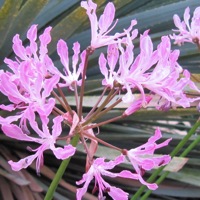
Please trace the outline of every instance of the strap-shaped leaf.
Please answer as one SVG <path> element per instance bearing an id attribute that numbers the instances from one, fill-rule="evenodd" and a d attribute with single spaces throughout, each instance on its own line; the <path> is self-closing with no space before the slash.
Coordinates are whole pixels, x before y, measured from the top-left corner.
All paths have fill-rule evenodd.
<path id="1" fill-rule="evenodd" d="M 22 2 L 22 0 L 16 1 L 14 5 L 12 0 L 6 0 L 0 10 L 0 34 L 1 38 L 0 43 L 0 48 L 1 48 L 8 33 L 9 33 L 10 27 L 17 14 Z"/>
<path id="2" fill-rule="evenodd" d="M 14 20 L 12 20 L 7 36 L 3 42 L 2 47 L 2 51 L 0 56 L 0 60 L 2 60 L 5 56 L 9 55 L 12 51 L 12 40 L 13 36 L 17 33 L 21 35 L 27 30 L 27 28 L 32 22 L 36 17 L 38 14 L 46 4 L 49 1 L 47 0 L 36 0 L 38 1 L 32 0 L 28 0 L 21 8 L 16 15 Z"/>
<path id="3" fill-rule="evenodd" d="M 54 27 L 51 33 L 52 33 L 52 40 L 50 45 L 49 46 L 49 54 L 51 54 L 55 51 L 57 42 L 60 38 L 66 40 L 79 30 L 81 30 L 81 28 L 84 22 L 88 19 L 85 9 L 84 9 L 78 5 L 78 7 L 71 12 L 62 20 Z M 106 2 L 104 1 L 106 0 L 99 0 L 94 2 L 99 5 L 99 6 Z"/>
<path id="4" fill-rule="evenodd" d="M 80 1 L 79 0 L 67 1 L 54 0 L 50 0 L 45 6 L 36 18 L 32 23 L 33 24 L 39 24 L 38 28 L 42 27 L 47 24 L 52 23 L 50 22 L 55 23 L 56 19 L 60 16 L 61 19 L 63 17 L 59 15 L 61 15 L 65 12 L 69 12 L 69 10 L 73 9 L 75 5 L 79 5 L 80 3 Z"/>

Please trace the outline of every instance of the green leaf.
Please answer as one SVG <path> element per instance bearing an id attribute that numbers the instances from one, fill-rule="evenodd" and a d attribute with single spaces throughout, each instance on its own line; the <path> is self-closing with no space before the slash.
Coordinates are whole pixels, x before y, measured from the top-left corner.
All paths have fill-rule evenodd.
<path id="1" fill-rule="evenodd" d="M 32 0 L 27 0 L 23 6 L 17 11 L 19 12 L 15 12 L 14 18 L 9 22 L 12 24 L 10 24 L 8 33 L 3 41 L 1 50 L 2 50 L 0 57 L 0 59 L 1 61 L 4 57 L 9 55 L 12 51 L 12 40 L 13 36 L 17 33 L 21 35 L 27 30 L 27 28 L 32 22 L 36 17 L 41 10 L 46 4 L 49 1 L 47 0 L 36 0 L 38 1 Z M 18 5 L 17 7 L 19 8 L 19 4 L 16 5 Z M 15 3 L 12 5 L 15 6 Z"/>
<path id="2" fill-rule="evenodd" d="M 0 33 L 1 37 L 0 44 L 0 48 L 2 48 L 2 46 L 10 30 L 12 23 L 16 16 L 17 15 L 22 3 L 22 0 L 16 1 L 14 5 L 12 0 L 6 0 L 0 10 Z"/>

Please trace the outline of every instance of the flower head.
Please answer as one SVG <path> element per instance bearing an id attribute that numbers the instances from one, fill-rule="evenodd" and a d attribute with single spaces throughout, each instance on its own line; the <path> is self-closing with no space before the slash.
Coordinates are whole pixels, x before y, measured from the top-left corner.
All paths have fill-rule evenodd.
<path id="1" fill-rule="evenodd" d="M 18 34 L 14 36 L 13 41 L 13 49 L 16 55 L 16 60 L 12 60 L 7 58 L 4 61 L 12 71 L 11 72 L 7 71 L 0 74 L 0 91 L 13 103 L 7 106 L 3 105 L 0 105 L 0 108 L 6 110 L 11 111 L 16 109 L 20 110 L 19 118 L 23 121 L 26 117 L 26 109 L 31 109 L 35 112 L 38 112 L 42 120 L 47 120 L 47 117 L 51 112 L 55 104 L 55 100 L 52 98 L 50 96 L 53 89 L 59 81 L 60 77 L 53 73 L 56 69 L 54 65 L 49 65 L 50 59 L 47 54 L 47 46 L 51 39 L 50 34 L 51 27 L 46 28 L 43 34 L 39 36 L 40 42 L 39 48 L 36 42 L 37 34 L 37 25 L 32 25 L 28 31 L 27 36 L 31 44 L 25 47 L 23 46 Z M 17 120 L 15 116 L 13 116 L 13 121 Z M 12 122 L 11 117 L 9 119 L 9 123 Z M 7 120 L 5 118 L 5 123 Z"/>
<path id="2" fill-rule="evenodd" d="M 86 192 L 89 185 L 91 181 L 95 178 L 95 185 L 94 190 L 97 189 L 98 189 L 99 193 L 98 195 L 98 199 L 104 199 L 103 197 L 103 193 L 105 192 L 109 194 L 113 199 L 120 199 L 124 200 L 128 199 L 128 193 L 127 193 L 120 189 L 110 185 L 110 184 L 105 181 L 102 177 L 102 175 L 110 177 L 117 177 L 118 175 L 117 173 L 113 173 L 107 170 L 113 169 L 116 165 L 117 165 L 123 162 L 124 159 L 123 156 L 119 156 L 113 161 L 105 162 L 104 160 L 106 159 L 102 158 L 98 158 L 94 160 L 92 165 L 91 165 L 89 170 L 85 173 L 80 181 L 79 181 L 75 183 L 79 185 L 83 183 L 84 183 L 84 186 L 81 188 L 77 189 L 77 200 L 81 200 L 83 196 Z"/>
<path id="3" fill-rule="evenodd" d="M 151 189 L 156 189 L 158 185 L 154 184 L 150 184 L 144 181 L 142 177 L 145 170 L 146 171 L 147 170 L 148 171 L 154 168 L 162 166 L 167 164 L 170 162 L 171 158 L 169 155 L 155 156 L 154 154 L 155 150 L 168 145 L 168 144 L 171 140 L 172 139 L 167 139 L 167 140 L 159 144 L 155 143 L 162 137 L 160 130 L 158 129 L 157 129 L 154 136 L 150 137 L 146 143 L 136 148 L 127 151 L 127 156 L 130 161 L 136 172 L 140 177 L 139 179 L 141 183 L 145 185 Z"/>
<path id="4" fill-rule="evenodd" d="M 74 155 L 75 151 L 75 147 L 71 145 L 67 145 L 62 148 L 60 147 L 55 147 L 56 140 L 59 135 L 60 135 L 62 130 L 61 125 L 61 121 L 62 123 L 63 119 L 60 115 L 53 120 L 54 124 L 52 128 L 52 133 L 51 135 L 47 124 L 43 122 L 42 129 L 42 130 L 39 129 L 36 122 L 30 116 L 30 124 L 33 129 L 39 137 L 34 137 L 27 135 L 24 130 L 16 125 L 12 124 L 6 124 L 2 125 L 2 129 L 5 135 L 12 138 L 22 141 L 26 141 L 38 143 L 41 145 L 36 149 L 32 149 L 30 150 L 36 153 L 34 154 L 26 157 L 17 162 L 12 161 L 8 161 L 14 171 L 18 171 L 31 165 L 34 160 L 36 159 L 36 169 L 39 174 L 40 168 L 43 164 L 43 152 L 48 149 L 52 150 L 57 159 L 61 159 L 63 160 Z"/>
<path id="5" fill-rule="evenodd" d="M 106 6 L 103 13 L 100 17 L 98 21 L 96 13 L 97 4 L 96 4 L 91 0 L 87 0 L 89 1 L 83 1 L 81 2 L 81 6 L 86 9 L 90 22 L 91 26 L 91 47 L 95 49 L 104 46 L 115 43 L 117 43 L 117 39 L 121 38 L 127 34 L 126 32 L 130 32 L 132 30 L 133 26 L 137 24 L 136 20 L 132 20 L 130 27 L 125 31 L 121 33 L 116 33 L 113 35 L 108 35 L 115 26 L 117 22 L 118 21 L 115 22 L 113 26 L 111 26 L 113 23 L 115 15 L 115 8 L 113 3 L 109 2 Z"/>
<path id="6" fill-rule="evenodd" d="M 58 41 L 57 48 L 57 52 L 60 57 L 62 65 L 63 63 L 65 75 L 61 74 L 63 73 L 58 72 L 59 75 L 64 82 L 65 83 L 60 83 L 58 84 L 62 87 L 68 87 L 71 89 L 73 89 L 72 85 L 76 82 L 80 87 L 82 80 L 79 80 L 79 78 L 83 71 L 86 53 L 86 51 L 84 51 L 80 54 L 80 44 L 78 42 L 74 43 L 73 48 L 74 54 L 72 58 L 72 70 L 70 69 L 68 51 L 68 47 L 66 43 L 62 40 L 61 39 Z M 79 59 L 79 53 L 80 55 L 81 61 L 77 70 L 77 67 Z"/>
<path id="7" fill-rule="evenodd" d="M 183 70 L 177 61 L 179 56 L 179 51 L 177 50 L 172 51 L 169 37 L 165 36 L 161 37 L 161 41 L 156 50 L 153 50 L 153 44 L 151 39 L 146 30 L 140 37 L 140 52 L 134 60 L 133 49 L 134 47 L 130 38 L 127 33 L 126 47 L 122 47 L 121 43 L 117 44 L 108 45 L 107 58 L 102 53 L 99 58 L 99 64 L 101 73 L 106 77 L 103 79 L 102 84 L 108 87 L 113 88 L 120 88 L 127 93 L 122 97 L 123 102 L 128 103 L 134 103 L 135 99 L 133 91 L 137 90 L 141 93 L 142 105 L 144 106 L 148 103 L 147 98 L 145 93 L 145 89 L 149 90 L 151 94 L 155 94 L 164 99 L 168 102 L 185 107 L 189 107 L 191 102 L 198 101 L 200 98 L 191 98 L 187 96 L 184 91 L 186 87 L 188 87 L 200 93 L 200 91 L 190 79 L 190 74 L 187 70 Z M 179 77 L 183 74 L 182 78 Z M 163 106 L 161 104 L 160 108 Z"/>
<path id="8" fill-rule="evenodd" d="M 175 44 L 181 45 L 186 42 L 195 43 L 199 46 L 200 46 L 200 7 L 197 7 L 194 11 L 193 16 L 191 19 L 191 24 L 190 21 L 190 9 L 188 6 L 185 10 L 184 15 L 183 17 L 184 21 L 181 21 L 181 20 L 177 14 L 174 15 L 174 23 L 177 28 L 178 29 L 172 30 L 177 33 L 179 33 L 176 35 L 175 33 L 172 35 L 170 37 L 175 40 Z"/>

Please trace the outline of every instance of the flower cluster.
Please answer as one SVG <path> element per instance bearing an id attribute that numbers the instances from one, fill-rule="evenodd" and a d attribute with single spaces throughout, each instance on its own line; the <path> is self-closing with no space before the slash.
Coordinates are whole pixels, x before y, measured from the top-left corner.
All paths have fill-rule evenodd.
<path id="1" fill-rule="evenodd" d="M 185 43 L 186 42 L 194 43 L 197 44 L 198 47 L 200 47 L 200 7 L 197 7 L 194 11 L 193 16 L 191 19 L 191 24 L 190 21 L 190 9 L 188 6 L 185 10 L 183 18 L 185 19 L 182 22 L 178 15 L 174 15 L 174 23 L 177 28 L 173 31 L 179 34 L 177 36 L 175 33 L 169 37 L 175 40 L 175 44 L 181 45 Z"/>
<path id="2" fill-rule="evenodd" d="M 81 2 L 81 6 L 85 9 L 91 23 L 91 43 L 89 47 L 81 52 L 80 44 L 76 41 L 73 45 L 73 56 L 70 60 L 66 42 L 60 39 L 57 44 L 57 52 L 64 69 L 59 71 L 49 56 L 47 46 L 51 40 L 50 32 L 52 27 L 47 27 L 39 37 L 40 43 L 37 43 L 37 25 L 32 25 L 26 34 L 30 44 L 25 47 L 18 34 L 13 37 L 13 50 L 16 56 L 14 60 L 5 57 L 4 63 L 9 67 L 9 71 L 0 70 L 0 91 L 8 98 L 11 103 L 7 105 L 1 104 L 0 108 L 8 112 L 12 111 L 12 115 L 8 117 L 0 117 L 1 127 L 5 135 L 17 140 L 38 143 L 39 147 L 35 149 L 28 149 L 35 153 L 16 162 L 10 159 L 9 163 L 14 171 L 18 171 L 29 166 L 36 159 L 36 169 L 39 174 L 44 161 L 43 154 L 45 150 L 50 149 L 57 159 L 64 160 L 74 155 L 76 150 L 75 144 L 71 145 L 73 138 L 78 137 L 86 152 L 86 171 L 81 180 L 77 181 L 77 185 L 84 184 L 82 188 L 77 189 L 77 199 L 82 199 L 90 183 L 94 178 L 95 182 L 94 192 L 97 188 L 99 192 L 98 199 L 104 199 L 104 193 L 108 193 L 113 199 L 128 199 L 128 194 L 121 189 L 111 185 L 103 179 L 103 175 L 113 178 L 118 177 L 137 180 L 150 189 L 155 190 L 158 186 L 154 183 L 147 183 L 143 178 L 144 172 L 169 163 L 171 159 L 169 155 L 154 156 L 154 150 L 167 146 L 171 139 L 168 139 L 161 143 L 157 141 L 163 136 L 158 128 L 145 144 L 128 150 L 119 148 L 99 139 L 94 133 L 93 129 L 128 116 L 145 107 L 155 97 L 162 99 L 162 103 L 158 102 L 156 109 L 169 109 L 174 106 L 190 107 L 191 103 L 200 99 L 188 97 L 183 90 L 188 87 L 200 93 L 200 89 L 190 80 L 190 73 L 178 64 L 179 50 L 172 50 L 169 36 L 163 36 L 155 51 L 148 30 L 140 35 L 140 53 L 134 57 L 134 49 L 133 40 L 138 36 L 138 30 L 133 28 L 137 24 L 136 20 L 131 20 L 131 25 L 121 33 L 109 34 L 118 21 L 114 22 L 115 12 L 114 4 L 110 2 L 106 6 L 103 13 L 98 19 L 96 13 L 97 5 L 91 0 Z M 104 89 L 97 102 L 88 114 L 83 115 L 82 110 L 87 67 L 89 56 L 98 48 L 107 46 L 107 54 L 101 53 L 99 57 L 99 67 L 103 76 L 102 85 Z M 119 151 L 120 155 L 113 160 L 106 162 L 106 156 L 101 158 L 94 158 L 99 143 Z M 129 105 L 120 116 L 96 123 L 101 117 L 117 106 L 122 101 Z M 184 19 L 187 26 L 190 30 L 192 41 L 200 35 L 195 28 L 198 19 L 197 10 L 190 28 L 188 23 L 189 13 L 187 8 Z M 186 32 L 186 26 L 175 15 L 176 26 L 180 29 L 180 35 L 170 37 L 176 39 L 178 44 L 186 41 L 186 36 L 182 37 Z M 76 111 L 71 108 L 63 92 L 66 88 L 75 93 Z M 114 167 L 127 161 L 132 164 L 133 170 L 123 170 L 118 173 L 111 172 Z M 61 137 L 62 125 L 69 126 L 69 132 Z M 57 145 L 57 140 L 62 140 L 67 143 L 62 147 Z"/>

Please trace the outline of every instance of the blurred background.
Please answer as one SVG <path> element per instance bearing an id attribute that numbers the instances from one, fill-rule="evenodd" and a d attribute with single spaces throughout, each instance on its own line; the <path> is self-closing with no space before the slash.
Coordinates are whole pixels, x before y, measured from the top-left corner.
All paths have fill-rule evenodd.
<path id="1" fill-rule="evenodd" d="M 12 0 L 0 0 L 0 69 L 8 70 L 3 61 L 5 57 L 11 58 L 15 57 L 12 50 L 12 38 L 17 32 L 24 43 L 22 44 L 27 45 L 26 33 L 29 27 L 33 24 L 38 24 L 38 35 L 42 33 L 45 28 L 49 26 L 53 27 L 51 32 L 52 40 L 48 47 L 50 56 L 54 62 L 55 66 L 62 70 L 62 66 L 59 61 L 56 51 L 56 45 L 60 37 L 67 42 L 71 56 L 73 43 L 77 41 L 81 44 L 81 50 L 84 50 L 90 43 L 90 24 L 88 18 L 84 9 L 80 7 L 80 1 L 75 0 L 71 1 L 61 0 L 20 0 L 16 1 Z M 120 121 L 106 125 L 101 127 L 99 137 L 112 144 L 124 148 L 133 148 L 145 143 L 154 131 L 156 127 L 160 127 L 163 134 L 163 140 L 172 137 L 173 139 L 168 147 L 162 149 L 155 153 L 162 154 L 169 154 L 186 134 L 197 120 L 199 116 L 195 103 L 193 107 L 185 109 L 179 108 L 175 110 L 170 110 L 166 112 L 155 110 L 153 103 L 151 107 L 139 111 L 132 116 Z M 1 132 L 0 135 L 0 199 L 5 200 L 38 200 L 43 199 L 53 177 L 61 162 L 54 157 L 51 152 L 46 151 L 44 157 L 44 164 L 39 177 L 35 171 L 35 163 L 25 170 L 18 172 L 13 172 L 7 162 L 9 159 L 17 160 L 30 154 L 26 147 L 31 146 L 32 148 L 37 147 L 32 144 L 21 142 L 8 138 Z M 195 8 L 200 6 L 200 0 L 194 0 L 113 0 L 116 7 L 116 16 L 119 20 L 113 32 L 120 32 L 125 28 L 129 27 L 131 19 L 136 19 L 139 23 L 135 26 L 141 35 L 145 30 L 150 29 L 150 35 L 156 47 L 163 35 L 170 35 L 175 27 L 173 21 L 173 15 L 177 14 L 182 18 L 185 8 L 189 6 L 191 10 L 191 15 Z M 189 159 L 182 169 L 177 172 L 171 172 L 157 190 L 152 192 L 148 199 L 157 200 L 193 200 L 200 199 L 200 143 L 187 155 Z M 76 181 L 80 180 L 85 169 L 85 155 L 83 149 L 79 148 L 76 154 L 72 159 L 70 164 L 55 194 L 55 200 L 70 200 L 75 199 Z M 101 80 L 102 76 L 98 66 L 98 58 L 101 52 L 106 53 L 106 48 L 102 48 L 95 51 L 90 58 L 87 75 L 86 88 L 86 96 L 84 99 L 84 112 L 87 113 L 91 108 L 92 102 L 95 101 L 102 90 Z M 192 74 L 192 78 L 200 87 L 200 53 L 195 45 L 190 44 L 186 44 L 181 47 L 173 45 L 172 49 L 180 49 L 181 53 L 179 63 L 183 68 L 187 68 Z M 138 181 L 132 181 L 120 179 L 106 179 L 113 185 L 118 186 L 126 191 L 130 193 L 130 197 L 136 192 L 141 185 Z M 123 112 L 123 106 L 120 106 L 102 118 L 102 121 L 118 115 Z M 96 155 L 101 156 L 103 152 L 107 152 L 108 157 L 112 159 L 114 155 L 112 150 L 102 146 L 99 149 Z M 103 9 L 108 1 L 104 0 L 96 0 L 95 2 L 99 5 L 98 14 L 102 13 Z M 67 92 L 67 98 L 72 106 L 76 105 L 73 97 L 73 93 Z M 200 134 L 200 130 L 197 129 L 196 134 L 192 136 L 182 151 Z M 139 52 L 139 40 L 135 38 L 134 42 L 135 48 L 134 52 L 136 56 Z M 8 103 L 7 98 L 0 94 L 0 103 Z M 95 195 L 87 195 L 85 199 L 96 199 Z M 7 116 L 8 112 L 0 111 L 0 116 Z M 152 171 L 145 174 L 146 179 L 151 175 Z M 195 95 L 192 91 L 187 90 L 188 95 Z M 129 164 L 120 167 L 123 168 L 130 168 Z M 91 184 L 88 192 L 92 191 L 93 185 Z"/>

